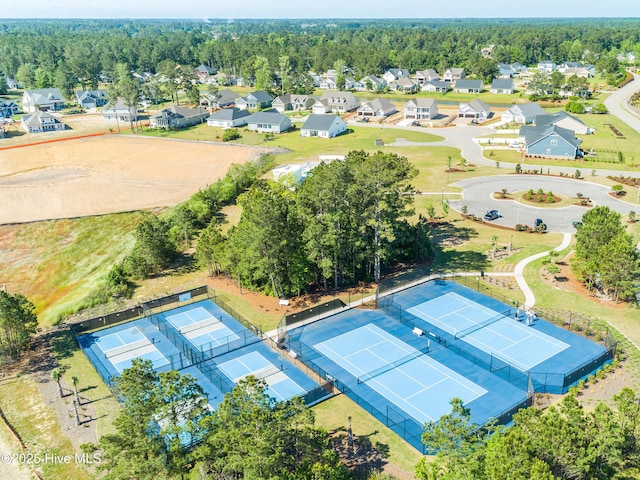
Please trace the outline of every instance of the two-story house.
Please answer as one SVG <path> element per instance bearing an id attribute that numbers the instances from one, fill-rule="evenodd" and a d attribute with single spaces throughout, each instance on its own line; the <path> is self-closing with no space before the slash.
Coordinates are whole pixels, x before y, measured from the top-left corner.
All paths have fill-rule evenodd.
<path id="1" fill-rule="evenodd" d="M 404 119 L 424 120 L 431 120 L 438 116 L 438 106 L 436 100 L 432 98 L 412 98 L 404 105 Z"/>

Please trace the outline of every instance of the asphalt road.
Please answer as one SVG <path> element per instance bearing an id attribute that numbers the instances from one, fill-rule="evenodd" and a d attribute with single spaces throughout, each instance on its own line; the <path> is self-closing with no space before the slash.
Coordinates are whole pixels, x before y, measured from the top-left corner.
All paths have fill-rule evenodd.
<path id="1" fill-rule="evenodd" d="M 489 223 L 512 227 L 519 223 L 533 226 L 536 218 L 541 218 L 546 224 L 550 232 L 570 233 L 575 231 L 571 223 L 581 220 L 582 215 L 587 211 L 586 207 L 574 205 L 555 208 L 550 206 L 544 207 L 531 206 L 511 200 L 494 199 L 492 194 L 506 188 L 510 192 L 523 192 L 532 189 L 536 192 L 540 187 L 546 192 L 551 191 L 569 198 L 576 198 L 576 193 L 581 193 L 592 200 L 593 205 L 605 205 L 624 215 L 636 209 L 635 205 L 623 199 L 617 199 L 610 196 L 611 188 L 581 180 L 533 175 L 505 175 L 499 176 L 472 178 L 451 184 L 464 189 L 463 199 L 451 201 L 451 207 L 459 211 L 467 204 L 468 213 L 483 216 L 487 210 L 497 209 L 503 217 Z M 636 199 L 627 199 L 632 202 Z"/>
<path id="2" fill-rule="evenodd" d="M 604 103 L 609 112 L 621 119 L 624 122 L 637 131 L 640 132 L 640 119 L 635 115 L 629 112 L 628 107 L 628 103 L 629 99 L 636 91 L 640 90 L 640 76 L 633 74 L 634 80 L 620 89 L 616 90 L 606 99 Z"/>

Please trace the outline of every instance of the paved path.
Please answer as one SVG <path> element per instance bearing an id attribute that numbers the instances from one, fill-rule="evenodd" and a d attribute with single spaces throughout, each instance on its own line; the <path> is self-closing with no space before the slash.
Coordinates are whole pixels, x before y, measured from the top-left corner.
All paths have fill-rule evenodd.
<path id="1" fill-rule="evenodd" d="M 632 95 L 640 89 L 640 76 L 633 73 L 634 81 L 615 91 L 603 102 L 609 111 L 638 132 L 640 132 L 640 120 L 636 114 L 632 112 L 629 106 L 629 100 Z"/>

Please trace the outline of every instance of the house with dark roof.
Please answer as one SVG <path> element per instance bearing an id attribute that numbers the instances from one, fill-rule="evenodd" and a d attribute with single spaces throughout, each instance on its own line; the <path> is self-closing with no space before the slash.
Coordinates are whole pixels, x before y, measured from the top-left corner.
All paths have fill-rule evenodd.
<path id="1" fill-rule="evenodd" d="M 76 91 L 75 94 L 76 100 L 79 106 L 86 110 L 94 110 L 107 104 L 109 100 L 108 94 L 106 90 L 96 89 L 98 90 L 86 90 Z"/>
<path id="2" fill-rule="evenodd" d="M 207 119 L 207 125 L 212 127 L 229 128 L 241 127 L 247 124 L 247 118 L 252 114 L 246 110 L 240 110 L 234 107 L 232 108 L 226 108 L 218 110 L 212 114 Z"/>
<path id="3" fill-rule="evenodd" d="M 460 93 L 480 93 L 483 88 L 483 84 L 482 80 L 471 80 L 461 79 L 455 82 L 454 91 Z"/>
<path id="4" fill-rule="evenodd" d="M 421 86 L 421 91 L 441 93 L 445 93 L 451 89 L 451 82 L 447 82 L 442 80 L 431 80 L 426 82 Z"/>
<path id="5" fill-rule="evenodd" d="M 9 118 L 14 115 L 21 113 L 21 109 L 19 105 L 12 101 L 6 101 L 0 100 L 0 118 Z"/>
<path id="6" fill-rule="evenodd" d="M 438 106 L 436 100 L 432 98 L 426 98 L 420 97 L 411 99 L 404 105 L 404 119 L 426 120 L 430 120 L 438 116 Z"/>
<path id="7" fill-rule="evenodd" d="M 546 125 L 544 126 L 523 126 L 520 130 L 520 135 L 524 140 L 526 154 L 532 156 L 538 156 L 550 158 L 555 158 L 574 159 L 581 154 L 580 148 L 581 140 L 575 137 L 574 131 L 554 125 Z"/>
<path id="8" fill-rule="evenodd" d="M 188 127 L 204 122 L 210 114 L 207 110 L 200 108 L 193 109 L 189 107 L 173 105 L 164 109 L 151 117 L 150 124 L 150 128 L 160 128 L 175 129 Z"/>
<path id="9" fill-rule="evenodd" d="M 243 97 L 237 99 L 235 102 L 236 107 L 242 110 L 244 109 L 257 110 L 271 107 L 273 99 L 274 98 L 265 91 L 261 90 L 259 91 L 255 91 L 248 94 Z"/>
<path id="10" fill-rule="evenodd" d="M 536 116 L 546 114 L 545 110 L 536 103 L 526 103 L 522 104 L 517 104 L 513 105 L 507 110 L 502 113 L 501 118 L 504 121 L 511 123 L 528 124 L 533 123 Z"/>
<path id="11" fill-rule="evenodd" d="M 103 107 L 102 111 L 103 119 L 107 121 L 111 121 L 134 122 L 138 120 L 138 108 L 133 106 L 128 106 L 124 100 L 118 97 L 115 102 L 111 101 L 110 103 Z"/>
<path id="12" fill-rule="evenodd" d="M 346 131 L 346 124 L 343 119 L 336 115 L 324 115 L 312 114 L 309 115 L 301 128 L 300 136 L 305 137 L 311 137 L 332 138 Z"/>
<path id="13" fill-rule="evenodd" d="M 490 93 L 495 94 L 514 94 L 514 83 L 513 79 L 509 78 L 497 78 L 492 80 L 492 83 L 490 89 Z"/>
<path id="14" fill-rule="evenodd" d="M 223 89 L 214 93 L 210 93 L 204 94 L 201 98 L 201 104 L 213 109 L 225 108 L 235 104 L 235 100 L 241 97 L 237 93 L 229 89 Z"/>
<path id="15" fill-rule="evenodd" d="M 50 113 L 39 110 L 31 114 L 25 115 L 22 118 L 22 127 L 29 133 L 37 133 L 66 130 L 66 126 L 62 121 L 55 117 Z"/>
<path id="16" fill-rule="evenodd" d="M 384 117 L 389 116 L 397 112 L 396 108 L 388 99 L 384 98 L 377 98 L 369 102 L 362 104 L 357 110 L 357 114 L 362 117 Z"/>
<path id="17" fill-rule="evenodd" d="M 563 110 L 550 114 L 539 115 L 535 117 L 533 122 L 535 126 L 542 127 L 548 125 L 555 125 L 573 131 L 575 134 L 584 135 L 593 133 L 593 130 L 586 125 L 583 121 Z"/>
<path id="18" fill-rule="evenodd" d="M 491 115 L 491 109 L 483 100 L 475 99 L 468 103 L 460 103 L 458 117 L 463 118 L 471 118 L 480 121 L 484 121 L 488 119 Z"/>
<path id="19" fill-rule="evenodd" d="M 66 105 L 66 100 L 62 95 L 58 88 L 47 88 L 45 89 L 38 89 L 26 90 L 23 92 L 22 103 L 23 109 L 29 113 L 33 113 L 38 110 L 47 111 L 45 110 L 57 111 L 62 109 Z"/>
<path id="20" fill-rule="evenodd" d="M 281 133 L 290 129 L 292 125 L 290 118 L 274 109 L 267 111 L 255 112 L 246 118 L 248 130 L 263 133 Z"/>

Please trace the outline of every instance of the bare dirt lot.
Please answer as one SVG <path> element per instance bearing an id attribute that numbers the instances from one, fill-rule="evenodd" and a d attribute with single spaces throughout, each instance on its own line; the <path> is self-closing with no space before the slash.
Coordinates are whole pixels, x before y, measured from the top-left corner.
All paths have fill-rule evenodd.
<path id="1" fill-rule="evenodd" d="M 230 164 L 245 162 L 265 151 L 253 147 L 120 135 L 107 135 L 98 137 L 65 140 L 52 143 L 24 146 L 0 151 L 0 224 L 29 222 L 49 219 L 66 218 L 173 205 L 188 198 L 193 193 L 225 175 Z"/>

